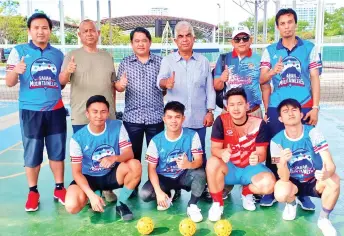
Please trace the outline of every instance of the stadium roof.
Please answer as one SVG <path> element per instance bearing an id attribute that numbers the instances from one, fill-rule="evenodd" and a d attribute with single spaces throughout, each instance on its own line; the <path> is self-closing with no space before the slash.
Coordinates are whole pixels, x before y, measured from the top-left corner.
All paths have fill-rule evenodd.
<path id="1" fill-rule="evenodd" d="M 209 38 L 211 38 L 214 27 L 217 28 L 217 26 L 212 24 L 191 19 L 185 18 L 168 16 L 154 15 L 131 15 L 133 16 L 128 16 L 112 18 L 110 20 L 113 25 L 117 25 L 118 26 L 123 30 L 130 30 L 135 28 L 139 26 L 147 28 L 151 27 L 155 27 L 155 21 L 160 19 L 163 20 L 175 20 L 179 21 L 184 20 L 189 22 L 193 27 L 196 32 L 202 33 L 204 37 Z M 109 22 L 109 18 L 106 18 L 101 21 L 102 24 L 105 23 Z"/>

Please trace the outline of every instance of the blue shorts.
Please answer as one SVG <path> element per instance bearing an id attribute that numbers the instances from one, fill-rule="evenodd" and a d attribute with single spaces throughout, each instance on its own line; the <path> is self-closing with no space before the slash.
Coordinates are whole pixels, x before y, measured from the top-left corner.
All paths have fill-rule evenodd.
<path id="1" fill-rule="evenodd" d="M 252 183 L 252 177 L 260 173 L 265 172 L 272 173 L 265 165 L 261 164 L 261 163 L 254 166 L 248 165 L 247 167 L 243 168 L 238 167 L 233 164 L 234 163 L 228 162 L 227 165 L 228 169 L 228 173 L 225 177 L 225 185 L 248 185 Z"/>
<path id="2" fill-rule="evenodd" d="M 271 107 L 269 107 L 268 110 L 267 115 L 269 119 L 269 122 L 267 122 L 271 135 L 271 137 L 272 137 L 281 131 L 285 129 L 284 124 L 278 120 L 279 114 L 277 108 Z M 301 108 L 301 112 L 305 115 L 304 116 L 312 109 L 310 108 Z M 304 124 L 309 121 L 304 121 L 302 118 L 302 123 Z"/>
<path id="3" fill-rule="evenodd" d="M 19 113 L 22 138 L 24 149 L 24 166 L 33 168 L 41 164 L 43 159 L 44 142 L 45 144 L 49 159 L 55 161 L 63 161 L 65 158 L 66 136 L 66 111 L 64 107 L 57 110 L 49 111 L 34 111 L 21 109 Z"/>

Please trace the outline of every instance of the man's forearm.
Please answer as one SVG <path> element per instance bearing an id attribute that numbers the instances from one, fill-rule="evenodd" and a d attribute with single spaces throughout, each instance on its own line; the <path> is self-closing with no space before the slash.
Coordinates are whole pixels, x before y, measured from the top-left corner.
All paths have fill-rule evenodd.
<path id="1" fill-rule="evenodd" d="M 273 70 L 270 69 L 270 70 L 264 73 L 261 73 L 260 78 L 260 84 L 264 84 L 270 80 L 271 80 L 274 75 L 275 75 L 273 71 Z"/>
<path id="2" fill-rule="evenodd" d="M 166 87 L 167 81 L 169 79 L 162 79 L 159 81 L 159 85 L 161 89 L 165 90 L 168 88 Z"/>
<path id="3" fill-rule="evenodd" d="M 10 71 L 6 73 L 6 78 L 5 76 L 6 84 L 8 87 L 12 87 L 16 85 L 18 82 L 18 74 L 14 71 Z"/>
<path id="4" fill-rule="evenodd" d="M 212 155 L 217 157 L 221 159 L 222 159 L 222 153 L 226 150 L 222 148 L 211 148 L 211 153 Z"/>
<path id="5" fill-rule="evenodd" d="M 61 72 L 59 76 L 59 80 L 61 85 L 66 85 L 70 80 L 71 73 L 67 72 L 68 71 L 65 71 Z"/>
<path id="6" fill-rule="evenodd" d="M 156 170 L 149 170 L 149 179 L 154 189 L 155 193 L 160 192 L 158 191 L 162 191 L 159 183 L 159 180 Z"/>
<path id="7" fill-rule="evenodd" d="M 281 180 L 286 182 L 289 181 L 290 176 L 290 172 L 288 168 L 287 163 L 279 163 L 278 166 L 278 173 L 279 177 Z"/>
<path id="8" fill-rule="evenodd" d="M 224 87 L 224 82 L 219 78 L 215 79 L 214 80 L 214 87 L 216 91 L 221 91 Z"/>
<path id="9" fill-rule="evenodd" d="M 266 113 L 268 109 L 269 101 L 271 93 L 271 88 L 270 84 L 262 84 L 261 86 L 262 94 L 263 104 L 265 109 L 265 113 Z"/>
<path id="10" fill-rule="evenodd" d="M 202 155 L 201 158 L 194 158 L 194 161 L 190 162 L 189 170 L 190 169 L 196 169 L 202 166 L 203 161 L 202 159 Z"/>
<path id="11" fill-rule="evenodd" d="M 311 75 L 311 82 L 312 92 L 313 106 L 319 106 L 320 100 L 320 80 L 318 76 L 317 76 L 312 77 Z"/>
<path id="12" fill-rule="evenodd" d="M 73 175 L 74 179 L 77 184 L 81 189 L 87 196 L 89 198 L 94 192 L 90 187 L 86 178 L 82 173 L 74 173 Z"/>

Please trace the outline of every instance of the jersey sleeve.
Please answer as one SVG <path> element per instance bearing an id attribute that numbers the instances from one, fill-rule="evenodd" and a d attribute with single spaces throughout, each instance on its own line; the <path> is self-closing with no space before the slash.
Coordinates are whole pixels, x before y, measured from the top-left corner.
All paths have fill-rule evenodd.
<path id="1" fill-rule="evenodd" d="M 276 143 L 276 140 L 271 140 L 270 145 L 270 149 L 271 157 L 280 157 L 282 149 L 280 145 L 281 144 Z"/>
<path id="2" fill-rule="evenodd" d="M 196 132 L 192 140 L 192 144 L 191 151 L 192 154 L 203 154 L 202 146 L 201 143 L 198 133 Z"/>
<path id="3" fill-rule="evenodd" d="M 212 128 L 211 141 L 218 142 L 224 143 L 224 130 L 221 118 L 222 117 L 218 116 L 215 121 Z"/>
<path id="4" fill-rule="evenodd" d="M 260 68 L 267 68 L 271 69 L 271 61 L 270 56 L 268 50 L 269 49 L 265 49 L 262 55 L 260 63 Z"/>
<path id="5" fill-rule="evenodd" d="M 10 53 L 7 61 L 6 70 L 7 72 L 12 71 L 13 71 L 14 67 L 20 62 L 21 58 L 19 58 L 19 54 L 17 50 L 15 49 L 17 48 L 13 48 Z"/>
<path id="6" fill-rule="evenodd" d="M 320 131 L 316 128 L 312 128 L 309 133 L 309 134 L 313 148 L 313 149 L 316 154 L 328 149 L 328 144 L 326 140 Z"/>
<path id="7" fill-rule="evenodd" d="M 72 164 L 80 163 L 82 162 L 83 154 L 81 148 L 79 144 L 75 139 L 71 138 L 70 141 L 70 155 Z"/>
<path id="8" fill-rule="evenodd" d="M 268 128 L 267 125 L 263 119 L 260 125 L 258 134 L 255 141 L 256 142 L 256 146 L 268 146 L 271 138 L 270 137 L 270 133 Z"/>
<path id="9" fill-rule="evenodd" d="M 151 140 L 147 149 L 146 154 L 145 160 L 150 163 L 153 164 L 158 164 L 158 162 L 159 156 L 157 148 L 155 143 L 154 140 Z"/>
<path id="10" fill-rule="evenodd" d="M 131 142 L 129 138 L 129 136 L 123 124 L 121 126 L 119 137 L 119 143 L 120 153 L 122 153 L 122 150 L 128 147 L 132 146 Z"/>
<path id="11" fill-rule="evenodd" d="M 321 65 L 319 54 L 316 51 L 316 47 L 313 47 L 313 48 L 310 54 L 309 59 L 309 67 L 308 65 L 309 70 L 318 69 L 322 67 L 322 63 Z"/>

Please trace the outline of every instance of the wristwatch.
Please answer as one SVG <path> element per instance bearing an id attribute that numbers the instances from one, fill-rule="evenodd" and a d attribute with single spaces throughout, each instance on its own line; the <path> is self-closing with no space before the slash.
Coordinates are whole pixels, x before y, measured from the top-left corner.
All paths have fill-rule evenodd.
<path id="1" fill-rule="evenodd" d="M 312 106 L 312 109 L 316 109 L 319 110 L 320 108 L 320 106 Z"/>

